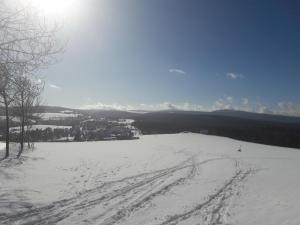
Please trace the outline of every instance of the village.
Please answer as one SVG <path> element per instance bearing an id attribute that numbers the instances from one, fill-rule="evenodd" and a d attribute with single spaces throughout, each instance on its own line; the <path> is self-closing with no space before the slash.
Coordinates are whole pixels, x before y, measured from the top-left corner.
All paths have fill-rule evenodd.
<path id="1" fill-rule="evenodd" d="M 81 141 L 91 141 L 114 140 L 123 140 L 138 139 L 141 132 L 135 127 L 131 124 L 135 121 L 128 119 L 119 119 L 113 120 L 104 118 L 96 119 L 88 117 L 83 117 L 82 115 L 74 117 L 64 117 L 60 115 L 55 116 L 57 117 L 45 118 L 48 120 L 41 120 L 38 125 L 34 123 L 25 127 L 25 136 L 24 134 L 25 142 L 29 143 L 34 142 L 58 142 Z M 15 126 L 10 128 L 10 140 L 14 142 L 18 142 L 20 134 L 20 126 Z M 0 129 L 0 140 L 4 141 L 5 136 Z M 69 124 L 71 120 L 73 125 L 58 125 L 61 124 Z M 48 122 L 50 124 L 44 124 Z"/>

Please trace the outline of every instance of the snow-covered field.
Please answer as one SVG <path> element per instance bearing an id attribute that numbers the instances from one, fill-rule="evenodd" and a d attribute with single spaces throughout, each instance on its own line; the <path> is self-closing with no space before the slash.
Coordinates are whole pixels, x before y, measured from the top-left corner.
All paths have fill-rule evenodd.
<path id="1" fill-rule="evenodd" d="M 21 161 L 9 160 L 0 162 L 0 224 L 94 224 L 159 225 L 184 224 L 191 225 L 204 224 L 277 225 L 300 224 L 300 150 L 269 146 L 243 142 L 226 138 L 196 134 L 185 133 L 183 134 L 142 136 L 140 140 L 72 143 L 38 143 L 36 150 L 26 153 Z M 242 145 L 242 153 L 236 150 Z"/>

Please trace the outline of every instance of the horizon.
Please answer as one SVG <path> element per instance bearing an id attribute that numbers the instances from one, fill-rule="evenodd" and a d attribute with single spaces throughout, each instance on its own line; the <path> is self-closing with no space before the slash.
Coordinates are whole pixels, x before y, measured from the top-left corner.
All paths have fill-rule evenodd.
<path id="1" fill-rule="evenodd" d="M 142 109 L 131 109 L 125 110 L 127 109 L 109 108 L 110 107 L 102 108 L 82 108 L 84 107 L 79 108 L 75 108 L 63 106 L 47 105 L 41 105 L 40 107 L 60 108 L 68 110 L 73 110 L 94 111 L 100 111 L 105 112 L 114 111 L 119 112 L 140 113 L 144 114 L 145 113 L 166 112 L 177 112 L 198 113 L 204 113 L 225 112 L 236 112 L 247 113 L 265 115 L 269 116 L 290 117 L 300 118 L 300 116 L 296 115 L 291 115 L 274 113 L 270 112 L 259 112 L 247 111 L 239 109 L 224 109 L 206 110 L 208 111 L 202 110 L 193 110 L 175 109 L 177 108 L 169 109 L 146 110 Z M 44 112 L 47 113 L 49 112 Z"/>

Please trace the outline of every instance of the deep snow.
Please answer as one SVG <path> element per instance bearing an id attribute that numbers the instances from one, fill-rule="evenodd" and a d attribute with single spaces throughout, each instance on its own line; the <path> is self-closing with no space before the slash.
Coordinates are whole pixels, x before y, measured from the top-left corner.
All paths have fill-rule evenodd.
<path id="1" fill-rule="evenodd" d="M 262 145 L 238 141 L 227 138 L 187 133 L 182 134 L 142 136 L 139 140 L 71 143 L 36 143 L 37 149 L 26 153 L 20 162 L 11 159 L 0 162 L 0 224 L 124 224 L 128 225 L 167 224 L 269 224 L 300 224 L 299 210 L 300 206 L 300 150 Z M 241 144 L 242 152 L 237 151 Z"/>

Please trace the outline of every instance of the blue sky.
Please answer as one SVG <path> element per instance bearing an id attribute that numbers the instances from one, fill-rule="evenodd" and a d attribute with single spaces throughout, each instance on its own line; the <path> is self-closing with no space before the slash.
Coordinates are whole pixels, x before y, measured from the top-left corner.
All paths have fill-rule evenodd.
<path id="1" fill-rule="evenodd" d="M 65 53 L 59 63 L 44 71 L 47 82 L 44 98 L 47 104 L 74 107 L 135 109 L 160 109 L 175 108 L 191 110 L 211 110 L 225 108 L 233 108 L 251 111 L 296 114 L 300 112 L 300 94 L 299 90 L 300 78 L 300 1 L 223 0 L 114 0 L 81 0 L 85 6 L 74 21 L 65 24 L 68 45 Z"/>

